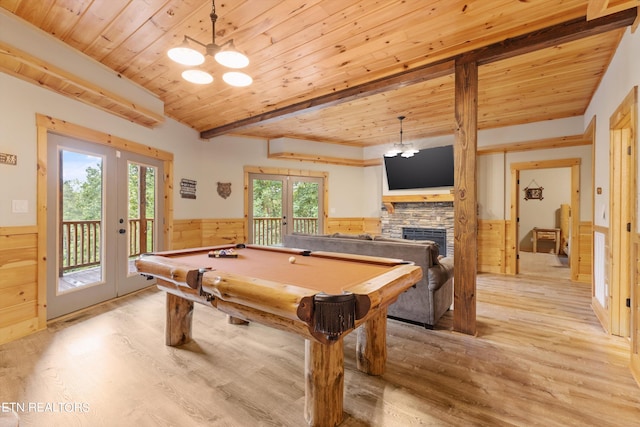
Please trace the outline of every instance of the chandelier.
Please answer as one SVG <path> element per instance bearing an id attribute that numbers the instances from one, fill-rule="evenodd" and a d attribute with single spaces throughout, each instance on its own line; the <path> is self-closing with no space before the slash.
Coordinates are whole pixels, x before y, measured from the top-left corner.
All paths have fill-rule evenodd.
<path id="1" fill-rule="evenodd" d="M 205 60 L 205 56 L 197 50 L 190 47 L 188 42 L 192 42 L 205 48 L 205 54 L 213 57 L 220 64 L 226 67 L 234 69 L 238 69 L 246 67 L 249 63 L 248 57 L 236 49 L 232 39 L 221 45 L 215 44 L 215 26 L 218 16 L 215 9 L 215 1 L 212 0 L 212 10 L 210 14 L 212 26 L 212 42 L 208 44 L 204 44 L 186 34 L 181 45 L 170 49 L 167 53 L 170 59 L 183 65 L 190 66 L 197 66 L 203 64 Z M 192 83 L 201 84 L 207 84 L 213 82 L 213 76 L 207 72 L 197 69 L 190 69 L 183 71 L 182 77 L 186 80 Z M 223 74 L 223 80 L 228 84 L 235 86 L 242 87 L 250 85 L 253 80 L 249 75 L 238 71 L 230 71 Z"/>
<path id="2" fill-rule="evenodd" d="M 400 122 L 400 138 L 398 143 L 394 143 L 392 148 L 385 152 L 384 157 L 396 157 L 399 153 L 402 157 L 407 158 L 413 157 L 419 150 L 414 149 L 412 143 L 403 143 L 402 137 L 403 137 L 402 121 L 405 119 L 405 116 L 399 116 L 398 119 Z"/>

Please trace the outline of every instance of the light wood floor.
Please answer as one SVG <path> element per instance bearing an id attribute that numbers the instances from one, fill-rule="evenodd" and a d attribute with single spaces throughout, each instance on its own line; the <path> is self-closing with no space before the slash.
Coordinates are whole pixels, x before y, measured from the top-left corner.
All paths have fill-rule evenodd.
<path id="1" fill-rule="evenodd" d="M 628 341 L 604 334 L 589 306 L 590 286 L 556 279 L 479 275 L 477 295 L 478 336 L 473 337 L 451 332 L 452 316 L 449 312 L 434 331 L 389 320 L 387 372 L 381 377 L 366 376 L 355 369 L 355 333 L 348 336 L 345 346 L 345 426 L 637 426 L 640 421 L 640 390 L 628 370 Z M 194 320 L 195 342 L 179 349 L 164 346 L 164 295 L 152 288 L 50 325 L 49 329 L 0 347 L 0 403 L 77 404 L 81 409 L 72 412 L 20 412 L 22 426 L 304 426 L 303 339 L 258 325 L 236 326 L 227 324 L 224 314 L 197 305 Z"/>
<path id="2" fill-rule="evenodd" d="M 520 265 L 520 274 L 531 275 L 541 277 L 563 279 L 569 280 L 571 276 L 570 266 L 566 255 L 556 255 L 552 253 L 538 253 L 519 251 Z"/>

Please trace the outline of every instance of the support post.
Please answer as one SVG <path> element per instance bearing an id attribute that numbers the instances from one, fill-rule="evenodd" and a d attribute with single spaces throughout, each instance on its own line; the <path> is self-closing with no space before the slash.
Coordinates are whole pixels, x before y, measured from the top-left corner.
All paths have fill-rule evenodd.
<path id="1" fill-rule="evenodd" d="M 453 330 L 470 335 L 476 335 L 476 286 L 477 264 L 477 201 L 476 178 L 477 122 L 478 67 L 476 62 L 457 62 L 455 66 L 455 118 L 454 175 L 455 187 L 454 210 L 454 257 L 455 261 L 454 276 L 454 301 Z"/>

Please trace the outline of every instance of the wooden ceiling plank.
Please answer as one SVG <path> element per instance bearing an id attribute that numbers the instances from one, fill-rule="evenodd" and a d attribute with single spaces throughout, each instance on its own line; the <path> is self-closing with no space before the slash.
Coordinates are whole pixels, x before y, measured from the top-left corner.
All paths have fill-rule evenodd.
<path id="1" fill-rule="evenodd" d="M 94 0 L 83 15 L 77 21 L 75 25 L 64 40 L 67 43 L 80 51 L 83 51 L 111 25 L 114 19 L 118 17 L 131 0 Z"/>
<path id="2" fill-rule="evenodd" d="M 210 18 L 211 7 L 210 3 L 203 4 L 201 0 L 190 0 L 180 5 L 181 10 L 189 11 L 196 10 L 197 12 L 188 14 L 187 18 L 178 26 L 174 26 L 176 15 L 168 15 L 168 8 L 159 9 L 151 20 L 147 22 L 127 40 L 117 47 L 109 56 L 105 57 L 105 63 L 120 64 L 118 70 L 133 80 L 145 68 L 160 63 L 169 69 L 173 66 L 181 71 L 186 68 L 174 63 L 167 57 L 167 50 L 171 47 L 178 45 L 183 42 L 183 37 L 187 35 L 204 44 L 212 43 L 212 26 Z M 216 6 L 218 18 L 216 22 L 216 44 L 220 45 L 230 38 L 222 36 L 228 31 L 223 28 L 229 25 L 227 17 L 229 13 L 232 13 L 240 8 L 239 4 L 234 4 L 234 8 L 229 11 L 221 11 L 227 4 L 223 3 Z M 258 14 L 269 9 L 268 2 L 262 1 L 252 7 L 252 13 Z M 206 50 L 194 43 L 191 45 L 204 54 Z M 172 9 L 174 13 L 176 9 Z"/>
<path id="3" fill-rule="evenodd" d="M 589 0 L 587 11 L 587 19 L 590 20 L 632 8 L 636 8 L 640 7 L 640 0 Z"/>
<path id="4" fill-rule="evenodd" d="M 136 31 L 157 11 L 165 4 L 166 0 L 147 0 L 143 1 L 134 1 L 128 4 L 127 6 L 93 42 L 82 51 L 101 62 L 108 55 Z"/>
<path id="5" fill-rule="evenodd" d="M 564 107 L 567 103 L 558 98 L 558 88 L 569 95 L 574 87 L 592 81 L 590 74 L 595 75 L 602 72 L 608 61 L 605 53 L 601 68 L 593 70 L 580 62 L 586 58 L 579 46 L 585 42 L 574 42 L 564 45 L 562 49 L 550 48 L 481 67 L 481 89 L 479 100 L 481 112 L 500 113 L 501 118 L 517 116 L 506 107 L 505 97 L 509 97 L 511 93 L 516 93 L 521 100 L 520 105 L 528 112 L 520 115 L 519 123 L 531 122 L 530 113 L 534 107 L 540 109 L 544 101 L 538 97 L 553 95 L 557 101 L 553 104 Z M 304 114 L 297 117 L 297 128 L 307 116 L 321 124 L 316 126 L 317 134 L 325 135 L 329 142 L 339 142 L 334 140 L 335 128 L 344 129 L 350 141 L 358 141 L 362 134 L 354 134 L 354 125 L 345 119 L 363 109 L 362 104 L 367 103 L 368 116 L 378 117 L 385 112 L 385 101 L 378 98 L 387 98 L 395 96 L 403 100 L 405 105 L 421 105 L 411 111 L 418 115 L 424 114 L 434 121 L 442 120 L 448 123 L 445 127 L 416 126 L 415 129 L 419 137 L 436 134 L 444 134 L 443 129 L 451 129 L 450 120 L 453 111 L 451 101 L 452 82 L 449 84 L 442 104 L 432 104 L 437 100 L 432 91 L 422 84 L 382 94 L 385 96 L 366 97 L 314 113 Z M 313 135 L 296 131 L 292 133 L 290 124 L 274 124 L 267 128 L 262 124 L 258 126 L 251 126 L 250 131 L 255 135 L 257 128 L 259 134 L 269 137 L 279 137 L 287 135 L 308 139 Z M 585 46 L 593 52 L 608 52 L 612 50 L 606 44 L 616 45 L 620 37 L 614 32 L 585 39 L 594 47 Z M 554 71 L 559 62 L 566 61 L 577 64 L 569 76 L 563 77 Z M 538 82 L 538 85 L 549 89 L 539 96 L 535 93 L 537 74 L 548 75 L 547 80 Z M 527 87 L 520 85 L 513 79 L 520 73 L 532 84 Z M 567 114 L 574 116 L 583 113 L 584 104 L 582 101 Z M 494 121 L 484 120 L 479 123 L 480 128 L 494 127 L 503 121 Z M 537 60 L 531 58 L 539 58 L 540 65 L 535 70 L 526 65 Z M 339 126 L 329 117 L 336 116 L 344 120 Z M 577 57 L 571 56 L 566 60 L 561 58 L 575 49 Z M 388 143 L 391 139 L 382 137 L 376 143 Z M 488 74 L 495 74 L 493 79 L 484 78 Z M 418 94 L 422 101 L 413 101 Z M 451 76 L 444 78 L 451 82 Z M 433 111 L 444 114 L 435 115 Z M 544 118 L 553 118 L 546 114 Z M 387 116 L 396 117 L 386 112 Z M 597 82 L 591 84 L 595 88 Z M 625 30 L 618 30 L 619 34 Z M 368 129 L 375 128 L 369 125 Z"/>
<path id="6" fill-rule="evenodd" d="M 92 1 L 93 0 L 57 0 L 53 5 L 43 20 L 40 28 L 48 33 L 53 35 L 61 40 L 66 41 L 68 35 L 73 29 L 81 16 L 85 14 Z"/>
<path id="7" fill-rule="evenodd" d="M 588 22 L 583 18 L 541 30 L 467 53 L 458 58 L 463 62 L 475 62 L 486 64 L 496 61 L 502 60 L 558 44 L 564 43 L 630 25 L 635 19 L 636 10 L 632 10 L 632 12 L 626 11 Z M 291 106 L 282 108 L 201 132 L 201 137 L 206 139 L 252 124 L 298 113 L 312 106 L 328 106 L 367 94 L 369 86 L 366 84 L 361 86 L 357 86 L 358 90 L 346 89 L 324 97 L 320 97 L 313 100 L 300 102 Z M 402 79 L 405 72 L 388 79 L 380 79 L 375 86 L 379 93 L 396 87 L 391 86 L 384 88 L 385 82 Z"/>
<path id="8" fill-rule="evenodd" d="M 226 126 L 222 126 L 212 130 L 201 132 L 201 138 L 206 139 L 223 134 L 233 129 L 236 129 L 241 126 L 270 120 L 277 118 L 298 113 L 303 110 L 308 110 L 320 108 L 344 102 L 361 96 L 364 94 L 373 94 L 383 92 L 388 90 L 402 87 L 449 74 L 453 71 L 453 63 L 450 61 L 436 64 L 411 70 L 391 78 L 386 78 L 381 81 L 375 81 L 344 90 L 335 94 L 331 94 L 311 100 L 302 102 L 268 113 L 236 122 Z"/>
<path id="9" fill-rule="evenodd" d="M 590 20 L 595 19 L 602 16 L 608 5 L 609 0 L 589 0 L 587 11 L 587 19 Z"/>
<path id="10" fill-rule="evenodd" d="M 22 0 L 0 0 L 0 7 L 5 9 L 13 13 L 16 13 L 17 8 L 21 1 Z"/>
<path id="11" fill-rule="evenodd" d="M 506 59 L 545 48 L 566 43 L 595 35 L 630 26 L 636 18 L 637 10 L 630 9 L 614 14 L 588 21 L 584 17 L 506 40 L 502 42 L 460 55 L 460 60 L 466 62 L 477 62 L 482 65 Z"/>
<path id="12" fill-rule="evenodd" d="M 254 115 L 287 105 L 283 102 L 276 104 L 270 101 L 275 96 L 287 91 L 295 93 L 304 93 L 311 97 L 315 93 L 302 83 L 305 77 L 307 77 L 319 86 L 329 86 L 331 83 L 321 76 L 315 68 L 308 68 L 312 74 L 302 75 L 298 71 L 295 80 L 290 80 L 285 87 L 281 86 L 280 82 L 276 80 L 269 82 L 265 79 L 269 76 L 263 73 L 256 77 L 260 80 L 255 83 L 263 87 L 273 88 L 260 93 L 263 106 L 263 111 L 255 110 L 248 112 Z M 209 103 L 205 98 L 201 98 L 199 93 L 198 101 L 203 102 L 208 106 L 200 111 L 210 110 L 212 105 L 217 103 L 215 96 L 222 98 L 227 97 L 227 92 L 213 95 Z M 179 101 L 185 108 L 192 102 L 187 98 L 181 97 Z M 350 84 L 354 83 L 353 78 L 348 75 L 341 79 Z M 247 99 L 245 94 L 245 100 L 244 105 L 254 105 L 254 100 Z M 234 116 L 226 110 L 229 114 L 225 114 L 225 118 L 230 119 L 233 117 L 242 117 L 242 114 Z M 199 113 L 190 109 L 190 117 L 199 117 Z M 174 103 L 172 98 L 166 98 L 165 101 L 168 106 Z M 286 69 L 278 69 L 279 76 L 286 72 Z M 337 74 L 333 73 L 331 79 L 339 78 Z M 334 87 L 334 90 L 339 90 L 343 87 Z M 365 56 L 363 63 L 369 62 Z M 290 103 L 295 100 L 289 100 L 288 103 Z M 249 115 L 245 111 L 244 116 Z M 363 55 L 357 55 L 356 56 L 363 57 Z M 354 65 L 353 60 L 350 65 Z M 405 65 L 400 63 L 398 66 Z M 273 92 L 274 96 L 269 95 Z M 171 114 L 169 109 L 166 111 Z M 427 26 L 422 25 L 423 28 Z"/>
<path id="13" fill-rule="evenodd" d="M 51 0 L 31 1 L 25 0 L 20 2 L 16 10 L 16 15 L 38 27 L 40 27 L 43 21 L 56 1 L 57 0 Z"/>

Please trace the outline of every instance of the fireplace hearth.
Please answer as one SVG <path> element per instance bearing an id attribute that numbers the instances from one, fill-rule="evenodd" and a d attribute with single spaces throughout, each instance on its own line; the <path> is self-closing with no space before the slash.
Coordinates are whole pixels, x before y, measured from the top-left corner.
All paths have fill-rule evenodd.
<path id="1" fill-rule="evenodd" d="M 439 247 L 439 253 L 443 256 L 447 256 L 447 250 L 446 229 L 442 228 L 425 228 L 403 227 L 402 234 L 403 239 L 416 240 L 427 240 L 434 241 Z"/>
<path id="2" fill-rule="evenodd" d="M 391 213 L 383 206 L 381 212 L 381 234 L 388 237 L 397 238 L 404 238 L 404 228 L 432 229 L 445 230 L 445 244 L 433 238 L 427 238 L 437 242 L 440 246 L 440 254 L 453 256 L 454 250 L 454 215 L 453 202 L 444 201 L 442 202 L 397 202 L 393 213 Z"/>

